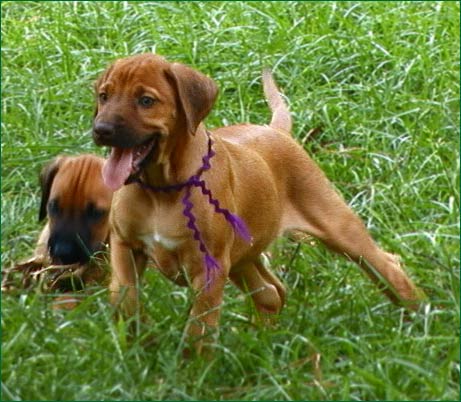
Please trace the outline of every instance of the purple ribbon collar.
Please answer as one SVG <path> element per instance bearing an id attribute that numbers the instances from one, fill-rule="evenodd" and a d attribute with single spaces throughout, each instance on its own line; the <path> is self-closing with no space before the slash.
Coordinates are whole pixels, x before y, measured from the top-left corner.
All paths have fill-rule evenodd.
<path id="1" fill-rule="evenodd" d="M 206 281 L 207 287 L 211 282 L 213 273 L 220 268 L 219 264 L 215 258 L 210 254 L 203 240 L 202 234 L 196 224 L 196 219 L 193 210 L 194 205 L 190 199 L 191 195 L 191 191 L 193 187 L 200 188 L 203 195 L 207 197 L 208 203 L 214 207 L 215 213 L 222 214 L 233 229 L 241 238 L 247 242 L 251 242 L 252 238 L 244 221 L 239 217 L 228 210 L 220 206 L 219 200 L 213 198 L 212 192 L 207 186 L 205 180 L 201 179 L 202 174 L 211 168 L 210 160 L 216 155 L 212 148 L 213 141 L 209 132 L 207 130 L 208 142 L 208 152 L 202 159 L 202 165 L 196 174 L 192 176 L 186 181 L 182 183 L 166 186 L 154 186 L 146 183 L 137 178 L 134 179 L 140 186 L 154 192 L 169 192 L 185 190 L 185 194 L 181 201 L 184 207 L 183 214 L 188 220 L 187 227 L 192 231 L 194 239 L 198 242 L 200 251 L 204 256 L 204 264 L 206 268 Z"/>

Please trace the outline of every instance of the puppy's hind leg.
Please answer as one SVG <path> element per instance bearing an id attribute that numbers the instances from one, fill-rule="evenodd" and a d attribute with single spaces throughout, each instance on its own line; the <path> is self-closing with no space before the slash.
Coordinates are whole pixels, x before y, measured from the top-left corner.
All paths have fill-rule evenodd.
<path id="1" fill-rule="evenodd" d="M 232 268 L 229 276 L 235 285 L 245 292 L 250 292 L 252 298 L 256 307 L 259 311 L 264 313 L 275 314 L 279 313 L 283 306 L 285 301 L 286 291 L 284 286 L 276 276 L 264 265 L 263 256 L 259 256 L 255 261 L 247 262 Z"/>
<path id="2" fill-rule="evenodd" d="M 307 159 L 308 166 L 304 166 L 302 171 L 298 166 L 298 172 L 309 170 L 309 175 L 299 174 L 293 178 L 290 201 L 290 206 L 285 219 L 286 227 L 290 229 L 297 229 L 308 233 L 316 237 L 326 244 L 330 249 L 351 259 L 359 265 L 373 281 L 384 286 L 383 291 L 394 303 L 402 304 L 412 309 L 417 309 L 423 294 L 412 282 L 400 266 L 397 257 L 380 249 L 371 237 L 362 221 L 347 205 L 331 186 L 321 170 L 311 161 Z"/>

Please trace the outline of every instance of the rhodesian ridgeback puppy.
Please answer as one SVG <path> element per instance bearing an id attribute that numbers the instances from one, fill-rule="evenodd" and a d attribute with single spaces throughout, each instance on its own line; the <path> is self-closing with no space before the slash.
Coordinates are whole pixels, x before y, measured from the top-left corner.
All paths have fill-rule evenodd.
<path id="1" fill-rule="evenodd" d="M 70 279 L 75 279 L 72 285 L 81 285 L 91 282 L 101 282 L 105 275 L 104 269 L 96 264 L 90 264 L 90 259 L 97 253 L 105 248 L 108 243 L 109 235 L 109 215 L 112 199 L 112 191 L 103 181 L 101 172 L 103 167 L 104 159 L 93 155 L 88 154 L 77 156 L 59 156 L 43 168 L 40 177 L 42 195 L 39 216 L 39 221 L 49 218 L 40 235 L 32 258 L 17 266 L 16 270 L 28 271 L 35 271 L 50 266 L 76 266 L 78 272 Z M 56 282 L 56 287 L 62 290 L 66 285 L 62 278 Z M 56 270 L 63 272 L 60 268 Z"/>
<path id="2" fill-rule="evenodd" d="M 199 353 L 218 325 L 224 287 L 228 278 L 242 290 L 249 291 L 258 309 L 266 313 L 279 313 L 285 300 L 285 287 L 262 262 L 262 253 L 276 237 L 292 231 L 305 232 L 319 239 L 332 250 L 354 261 L 375 281 L 382 284 L 385 292 L 392 300 L 416 308 L 421 294 L 399 265 L 397 257 L 382 250 L 371 238 L 364 225 L 333 188 L 321 170 L 290 135 L 291 119 L 289 112 L 269 72 L 263 74 L 264 91 L 273 115 L 269 125 L 240 124 L 221 128 L 208 132 L 203 124 L 215 101 L 219 89 L 212 79 L 182 64 L 172 63 L 157 55 L 142 54 L 115 61 L 96 82 L 97 105 L 93 127 L 93 137 L 97 145 L 110 147 L 111 152 L 103 168 L 104 182 L 115 191 L 111 214 L 111 254 L 112 276 L 110 286 L 111 298 L 127 316 L 136 313 L 138 306 L 138 286 L 148 258 L 152 258 L 157 268 L 169 278 L 182 285 L 189 284 L 196 292 L 186 330 Z"/>

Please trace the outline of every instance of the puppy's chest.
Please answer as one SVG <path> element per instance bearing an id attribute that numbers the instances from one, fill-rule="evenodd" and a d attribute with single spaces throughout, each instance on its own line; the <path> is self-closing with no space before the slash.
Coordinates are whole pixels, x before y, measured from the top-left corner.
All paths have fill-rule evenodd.
<path id="1" fill-rule="evenodd" d="M 172 252 L 177 250 L 181 245 L 183 243 L 183 239 L 172 235 L 168 233 L 165 233 L 159 230 L 154 230 L 153 232 L 145 234 L 141 236 L 141 240 L 145 247 L 150 253 L 154 252 L 157 247 L 161 247 L 167 250 Z"/>
<path id="2" fill-rule="evenodd" d="M 114 226 L 121 238 L 135 247 L 141 247 L 145 249 L 146 254 L 152 254 L 158 247 L 171 252 L 175 252 L 184 242 L 188 235 L 186 227 L 186 222 L 181 210 L 177 208 L 172 208 L 168 206 L 162 207 L 145 202 L 142 204 L 133 202 L 129 205 L 119 208 L 115 211 L 113 220 Z"/>
<path id="3" fill-rule="evenodd" d="M 156 249 L 161 248 L 170 252 L 177 252 L 184 243 L 188 235 L 185 224 L 184 216 L 180 213 L 174 210 L 164 210 L 162 211 L 157 211 L 149 217 L 149 224 L 145 226 L 145 229 L 140 236 L 145 248 L 148 253 L 152 253 L 156 251 Z"/>
<path id="4" fill-rule="evenodd" d="M 143 245 L 144 251 L 152 260 L 156 268 L 168 278 L 179 284 L 182 284 L 181 263 L 181 249 L 185 243 L 184 239 L 172 235 L 167 232 L 166 233 L 159 230 L 154 230 L 153 232 L 147 233 L 138 237 L 138 239 Z"/>

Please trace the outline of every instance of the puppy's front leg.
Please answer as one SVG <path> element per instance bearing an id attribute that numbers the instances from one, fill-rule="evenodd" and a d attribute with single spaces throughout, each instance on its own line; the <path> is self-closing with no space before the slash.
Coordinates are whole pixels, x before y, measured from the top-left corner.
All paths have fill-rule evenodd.
<path id="1" fill-rule="evenodd" d="M 50 233 L 49 228 L 49 224 L 47 223 L 41 233 L 32 257 L 17 264 L 10 270 L 2 270 L 2 289 L 9 289 L 15 283 L 8 274 L 13 271 L 22 272 L 22 286 L 25 288 L 29 288 L 34 282 L 32 274 L 47 266 L 51 263 L 48 250 L 48 241 Z"/>
<path id="2" fill-rule="evenodd" d="M 218 328 L 224 288 L 229 269 L 229 263 L 223 263 L 221 258 L 219 270 L 215 271 L 210 282 L 207 287 L 205 267 L 201 268 L 201 272 L 191 279 L 191 286 L 195 292 L 195 296 L 186 328 L 186 333 L 187 341 L 192 346 L 197 355 L 203 354 L 207 355 L 208 348 L 207 345 L 211 344 L 218 335 Z M 188 356 L 190 351 L 187 347 L 183 353 Z"/>
<path id="3" fill-rule="evenodd" d="M 111 262 L 112 268 L 110 286 L 109 284 L 110 298 L 111 303 L 125 316 L 129 317 L 135 314 L 139 309 L 139 291 L 140 281 L 146 265 L 147 258 L 143 252 L 139 250 L 134 250 L 125 243 L 114 233 L 110 237 L 111 255 Z"/>
<path id="4" fill-rule="evenodd" d="M 41 233 L 40 234 L 36 247 L 34 251 L 34 256 L 38 259 L 44 260 L 47 258 L 48 252 L 48 241 L 50 236 L 50 232 L 49 223 L 46 223 L 46 224 Z"/>

